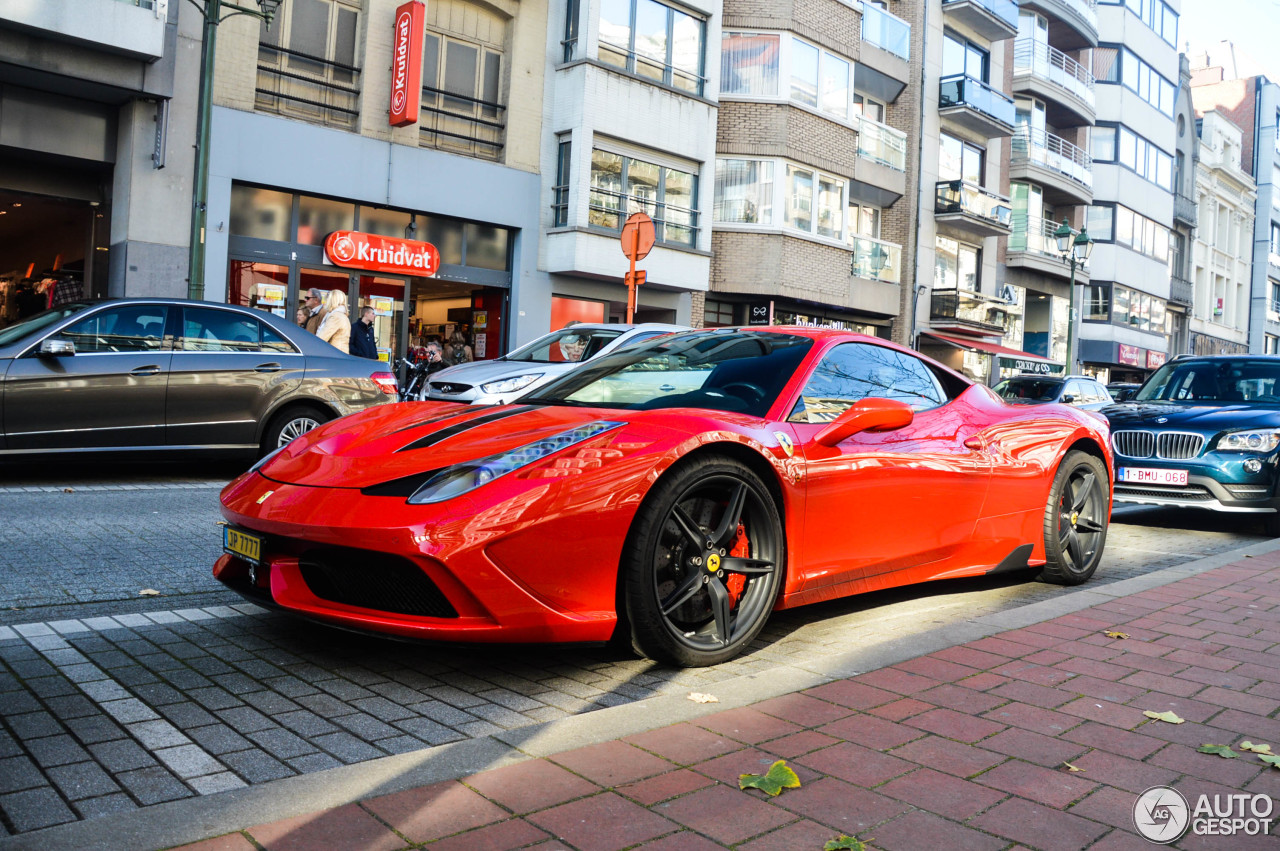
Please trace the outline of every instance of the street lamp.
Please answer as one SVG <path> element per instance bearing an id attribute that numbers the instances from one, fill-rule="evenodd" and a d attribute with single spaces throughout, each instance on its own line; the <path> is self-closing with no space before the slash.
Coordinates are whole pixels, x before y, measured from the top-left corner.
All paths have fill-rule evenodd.
<path id="1" fill-rule="evenodd" d="M 188 299 L 204 300 L 204 271 L 208 184 L 209 148 L 216 34 L 218 25 L 227 18 L 237 14 L 243 14 L 260 19 L 269 25 L 284 0 L 256 0 L 259 10 L 220 0 L 189 0 L 204 16 L 197 123 L 195 171 L 193 181 L 193 204 L 189 256 Z"/>
<path id="2" fill-rule="evenodd" d="M 1077 265 L 1083 265 L 1089 258 L 1094 244 L 1088 235 L 1086 227 L 1077 233 L 1072 229 L 1064 216 L 1062 224 L 1054 233 L 1059 253 L 1070 262 L 1068 331 L 1066 373 L 1071 374 L 1076 372 L 1075 341 L 1076 302 L 1075 279 Z"/>

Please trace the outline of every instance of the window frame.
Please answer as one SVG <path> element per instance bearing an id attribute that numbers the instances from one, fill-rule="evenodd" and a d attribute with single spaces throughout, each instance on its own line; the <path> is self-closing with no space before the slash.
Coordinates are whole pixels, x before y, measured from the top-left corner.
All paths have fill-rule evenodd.
<path id="1" fill-rule="evenodd" d="M 855 91 L 856 79 L 855 60 L 851 57 L 827 49 L 789 30 L 749 29 L 728 28 L 722 31 L 721 50 L 721 89 L 719 95 L 721 101 L 785 103 L 856 129 L 860 110 L 856 99 L 860 96 Z M 729 63 L 736 54 L 725 47 L 731 37 L 763 37 L 777 37 L 777 59 L 773 74 L 776 90 L 772 92 L 745 92 L 732 90 L 725 83 L 735 72 Z M 795 76 L 795 50 L 797 43 L 817 52 L 816 104 L 809 104 L 792 96 Z M 841 63 L 849 68 L 842 113 L 824 108 L 823 71 L 829 60 Z"/>
<path id="2" fill-rule="evenodd" d="M 833 245 L 838 244 L 847 249 L 845 242 L 848 231 L 847 210 L 849 203 L 849 179 L 796 161 L 783 158 L 763 157 L 718 156 L 716 160 L 716 175 L 721 174 L 721 163 L 732 161 L 772 165 L 772 195 L 769 207 L 772 214 L 770 222 L 721 221 L 715 218 L 716 211 L 724 207 L 721 181 L 715 181 L 712 210 L 714 228 L 780 231 Z M 793 225 L 791 216 L 789 174 L 804 172 L 811 176 L 812 186 L 809 202 L 810 224 L 809 229 L 802 229 Z M 839 220 L 836 233 L 829 235 L 820 232 L 821 211 L 828 208 L 834 220 Z M 821 198 L 823 183 L 830 185 L 834 183 L 840 186 L 838 200 L 828 205 Z"/>
<path id="3" fill-rule="evenodd" d="M 1100 51 L 1115 50 L 1115 60 L 1111 68 L 1119 68 L 1105 75 L 1097 74 L 1095 65 L 1095 83 L 1105 85 L 1121 85 L 1133 92 L 1140 98 L 1166 117 L 1175 118 L 1177 87 L 1148 63 L 1123 44 L 1107 43 L 1100 42 L 1093 51 L 1095 57 L 1100 56 Z"/>
<path id="4" fill-rule="evenodd" d="M 1172 250 L 1171 229 L 1121 204 L 1113 202 L 1096 202 L 1090 206 L 1086 222 L 1094 217 L 1093 208 L 1109 209 L 1111 213 L 1111 232 L 1108 236 L 1096 235 L 1091 228 L 1089 233 L 1093 242 L 1113 244 L 1133 251 L 1143 256 L 1168 265 Z M 1150 240 L 1152 251 L 1147 250 L 1147 241 Z M 1122 236 L 1122 230 L 1127 233 L 1127 237 Z"/>
<path id="5" fill-rule="evenodd" d="M 628 45 L 613 44 L 603 38 L 602 28 L 597 24 L 596 60 L 606 66 L 623 72 L 635 78 L 679 92 L 704 97 L 707 80 L 708 19 L 682 7 L 656 0 L 621 0 L 629 6 L 629 16 L 627 25 Z M 640 2 L 663 7 L 666 11 L 664 36 L 665 44 L 665 56 L 662 62 L 663 72 L 660 80 L 640 71 L 642 63 L 657 63 L 656 58 L 637 52 L 637 21 Z M 698 59 L 696 71 L 676 66 L 673 61 L 676 50 L 676 15 L 681 15 L 696 23 L 698 31 Z M 620 51 L 626 51 L 621 64 L 606 57 Z M 693 80 L 693 88 L 687 88 L 678 84 L 677 79 Z M 603 7 L 597 21 L 603 24 Z"/>
<path id="6" fill-rule="evenodd" d="M 645 159 L 596 139 L 592 146 L 592 154 L 587 186 L 588 199 L 587 228 L 615 233 L 620 232 L 628 215 L 639 210 L 647 212 L 654 220 L 656 242 L 667 247 L 696 248 L 702 230 L 699 187 L 701 165 L 694 162 L 682 167 L 663 162 Z M 619 190 L 606 189 L 595 185 L 596 153 L 620 157 Z M 632 193 L 631 188 L 640 184 L 630 181 L 632 164 L 656 168 L 658 172 L 658 190 L 651 199 Z M 668 171 L 691 177 L 691 204 L 688 208 L 667 202 Z M 615 210 L 592 204 L 598 192 L 627 202 Z M 672 222 L 664 211 L 673 209 L 689 213 L 689 223 Z M 684 229 L 689 232 L 688 240 L 667 238 L 668 228 Z M 597 214 L 617 217 L 616 227 L 591 221 Z M 652 207 L 654 212 L 649 212 L 645 207 Z"/>

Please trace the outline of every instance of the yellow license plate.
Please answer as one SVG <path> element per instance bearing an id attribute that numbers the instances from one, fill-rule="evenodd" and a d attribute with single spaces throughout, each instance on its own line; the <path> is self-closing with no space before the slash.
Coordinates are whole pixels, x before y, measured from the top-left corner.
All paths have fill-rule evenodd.
<path id="1" fill-rule="evenodd" d="M 258 536 L 229 527 L 224 527 L 224 551 L 255 564 L 261 564 L 262 544 L 263 539 Z"/>

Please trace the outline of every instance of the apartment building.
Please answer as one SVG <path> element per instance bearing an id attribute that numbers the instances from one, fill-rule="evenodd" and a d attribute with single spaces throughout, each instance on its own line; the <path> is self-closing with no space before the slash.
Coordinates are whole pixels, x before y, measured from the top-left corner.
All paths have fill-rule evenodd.
<path id="1" fill-rule="evenodd" d="M 1195 56 L 1192 62 L 1192 89 L 1197 115 L 1213 109 L 1228 118 L 1244 132 L 1239 150 L 1242 170 L 1254 179 L 1256 186 L 1252 236 L 1246 254 L 1251 264 L 1249 331 L 1249 350 L 1253 352 L 1280 353 L 1280 130 L 1280 85 L 1261 75 L 1235 77 L 1234 50 L 1225 42 L 1221 47 Z"/>
<path id="2" fill-rule="evenodd" d="M 194 96 L 184 105 L 185 77 L 194 80 L 195 61 L 179 47 L 178 3 L 167 0 L 81 0 L 75 3 L 0 3 L 0 206 L 0 325 L 16 317 L 13 293 L 18 280 L 52 270 L 75 275 L 91 296 L 169 293 L 170 287 L 184 289 L 187 230 L 190 220 L 191 130 L 184 137 L 179 128 L 194 123 Z"/>
<path id="3" fill-rule="evenodd" d="M 1099 44 L 1092 52 L 1092 67 L 1096 85 L 1096 120 L 1090 143 L 1094 177 L 1093 198 L 1086 227 L 1096 244 L 1088 265 L 1089 283 L 1081 319 L 1078 357 L 1081 370 L 1108 381 L 1139 381 L 1167 360 L 1169 346 L 1170 253 L 1174 221 L 1175 121 L 1179 83 L 1178 38 L 1178 5 L 1176 0 L 1108 0 L 1097 5 Z"/>
<path id="4" fill-rule="evenodd" d="M 1243 354 L 1249 351 L 1249 329 L 1252 268 L 1251 255 L 1256 184 L 1240 163 L 1244 132 L 1224 115 L 1209 109 L 1198 122 L 1199 154 L 1195 178 L 1195 196 L 1200 226 L 1197 231 L 1192 259 L 1193 307 L 1189 323 L 1190 351 L 1196 354 Z"/>
<path id="5" fill-rule="evenodd" d="M 907 329 L 899 322 L 916 269 L 910 237 L 914 227 L 920 101 L 918 63 L 922 30 L 902 16 L 920 17 L 919 3 L 842 0 L 726 0 L 717 39 L 720 61 L 715 73 L 719 108 L 715 146 L 710 282 L 698 319 L 705 325 L 819 323 L 907 341 Z"/>

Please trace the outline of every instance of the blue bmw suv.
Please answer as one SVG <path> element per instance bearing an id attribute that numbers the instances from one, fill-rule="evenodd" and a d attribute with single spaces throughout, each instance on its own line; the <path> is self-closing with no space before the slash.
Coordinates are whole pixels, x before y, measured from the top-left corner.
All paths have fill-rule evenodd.
<path id="1" fill-rule="evenodd" d="M 1110 406 L 1101 411 L 1110 422 L 1117 473 L 1114 489 L 1114 502 L 1188 507 L 1219 511 L 1257 514 L 1269 535 L 1280 536 L 1280 498 L 1277 487 L 1280 458 L 1280 356 L 1254 355 L 1181 356 L 1160 367 L 1129 402 Z"/>

